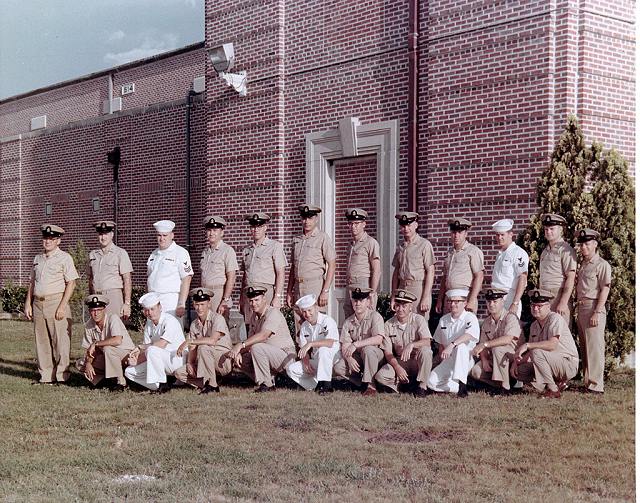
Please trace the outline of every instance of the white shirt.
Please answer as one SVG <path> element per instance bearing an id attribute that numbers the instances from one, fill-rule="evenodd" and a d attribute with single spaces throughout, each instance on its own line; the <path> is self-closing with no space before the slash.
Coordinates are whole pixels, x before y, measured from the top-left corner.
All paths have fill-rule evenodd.
<path id="1" fill-rule="evenodd" d="M 454 319 L 450 312 L 441 318 L 435 333 L 434 340 L 445 347 L 454 340 L 466 333 L 472 336 L 474 339 L 465 343 L 469 349 L 473 348 L 479 340 L 480 330 L 479 323 L 476 316 L 472 313 L 468 311 L 464 311 L 459 318 Z"/>
<path id="2" fill-rule="evenodd" d="M 166 250 L 155 249 L 151 254 L 147 262 L 147 269 L 148 275 L 147 286 L 148 292 L 165 293 L 180 293 L 181 280 L 186 277 L 194 275 L 189 254 L 186 249 L 173 242 Z"/>
<path id="3" fill-rule="evenodd" d="M 299 342 L 300 348 L 309 342 L 314 342 L 322 340 L 331 339 L 335 341 L 332 346 L 334 349 L 339 347 L 339 334 L 336 322 L 326 314 L 319 312 L 317 321 L 315 325 L 311 325 L 308 321 L 304 321 L 301 326 L 299 336 Z M 317 352 L 318 348 L 313 348 L 312 353 Z"/>
<path id="4" fill-rule="evenodd" d="M 143 344 L 151 344 L 162 339 L 169 343 L 164 349 L 174 354 L 185 339 L 183 331 L 179 321 L 173 316 L 166 313 L 162 312 L 157 326 L 148 318 L 144 330 Z"/>
<path id="5" fill-rule="evenodd" d="M 513 290 L 517 287 L 519 274 L 528 273 L 528 268 L 529 258 L 527 252 L 512 242 L 505 250 L 498 253 L 495 263 L 493 267 L 491 287 L 504 289 L 509 291 Z"/>

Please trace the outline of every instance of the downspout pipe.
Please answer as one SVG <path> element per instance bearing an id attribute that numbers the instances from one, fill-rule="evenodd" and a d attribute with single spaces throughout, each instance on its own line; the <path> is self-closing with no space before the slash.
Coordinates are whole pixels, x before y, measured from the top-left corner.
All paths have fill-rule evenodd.
<path id="1" fill-rule="evenodd" d="M 408 83 L 408 211 L 418 211 L 417 188 L 418 180 L 417 174 L 418 140 L 418 75 L 419 53 L 418 45 L 419 31 L 419 0 L 410 0 L 409 5 L 409 22 L 408 45 L 409 68 Z"/>
<path id="2" fill-rule="evenodd" d="M 198 94 L 191 89 L 187 96 L 187 101 L 185 121 L 186 123 L 186 160 L 185 179 L 186 185 L 185 189 L 186 207 L 186 249 L 191 254 L 192 243 L 191 236 L 191 111 L 193 107 L 193 98 Z M 190 299 L 187 297 L 186 310 L 188 326 L 191 324 L 191 318 Z"/>

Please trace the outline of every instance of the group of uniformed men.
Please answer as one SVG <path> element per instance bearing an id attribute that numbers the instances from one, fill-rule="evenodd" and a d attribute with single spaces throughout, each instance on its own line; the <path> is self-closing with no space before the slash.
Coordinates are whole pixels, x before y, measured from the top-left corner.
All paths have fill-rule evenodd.
<path id="1" fill-rule="evenodd" d="M 391 304 L 395 314 L 387 323 L 375 309 L 381 270 L 379 243 L 366 232 L 368 212 L 356 207 L 344 213 L 352 238 L 348 251 L 346 273 L 348 300 L 344 305 L 345 320 L 340 333 L 335 321 L 325 313 L 336 266 L 336 253 L 329 236 L 317 227 L 320 208 L 309 204 L 298 207 L 304 232 L 293 240 L 287 289 L 284 293 L 286 260 L 281 243 L 266 236 L 270 217 L 261 211 L 246 216 L 253 242 L 241 252 L 243 274 L 239 307 L 249 328 L 247 339 L 233 344 L 227 323 L 238 266 L 235 250 L 222 240 L 226 223 L 220 215 L 204 218 L 207 242 L 200 261 L 201 287 L 190 289 L 193 272 L 189 252 L 174 242 L 174 223 L 165 219 L 154 224 L 158 245 L 147 261 L 147 292 L 139 301 L 147 318 L 142 345 L 134 345 L 122 321 L 130 316 L 132 267 L 127 252 L 113 243 L 115 222 L 101 221 L 95 224 L 100 247 L 89 254 L 88 274 L 90 294 L 84 299 L 90 315 L 82 345 L 86 352 L 76 365 L 94 386 L 104 378 L 112 380 L 112 388 L 123 389 L 129 380 L 159 393 L 169 390 L 168 375 L 197 388 L 201 394 L 219 391 L 218 379 L 236 368 L 254 379 L 256 393 L 275 390 L 274 375 L 284 372 L 304 389 L 331 393 L 333 378 L 347 379 L 360 386 L 365 397 L 376 394 L 378 389 L 396 392 L 411 385 L 416 396 L 423 397 L 435 391 L 467 396 L 467 375 L 498 390 L 508 391 L 527 382 L 544 397 L 557 398 L 579 370 L 578 352 L 569 328 L 572 315 L 569 305 L 575 287 L 578 310 L 577 320 L 586 392 L 603 393 L 605 306 L 611 280 L 611 266 L 597 254 L 599 234 L 587 228 L 575 232 L 582 258 L 579 268 L 575 250 L 563 239 L 564 217 L 550 213 L 542 216 L 547 245 L 540 259 L 540 287 L 529 291 L 533 319 L 528 342 L 523 339 L 520 318 L 528 271 L 528 254 L 513 242 L 513 221 L 505 218 L 492 225 L 499 251 L 492 271 L 491 286 L 483 292 L 489 314 L 480 327 L 476 314 L 485 271 L 483 252 L 467 240 L 471 222 L 464 218 L 449 219 L 452 245 L 445 259 L 435 311 L 442 314 L 433 338 L 438 348 L 434 356 L 428 323 L 436 265 L 431 243 L 417 233 L 419 214 L 405 211 L 397 214 L 402 240 L 393 257 L 392 294 Z M 69 376 L 70 299 L 78 276 L 71 256 L 59 249 L 64 229 L 47 223 L 41 227 L 44 252 L 35 257 L 25 307 L 26 317 L 33 318 L 40 383 L 64 382 Z M 295 311 L 298 351 L 280 308 L 282 296 Z M 196 314 L 185 340 L 181 322 L 189 296 Z"/>

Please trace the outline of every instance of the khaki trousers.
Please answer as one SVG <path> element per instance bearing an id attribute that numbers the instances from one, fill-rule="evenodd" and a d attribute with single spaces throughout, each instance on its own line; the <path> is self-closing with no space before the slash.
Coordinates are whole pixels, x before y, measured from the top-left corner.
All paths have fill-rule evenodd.
<path id="1" fill-rule="evenodd" d="M 100 348 L 96 348 L 95 355 L 92 365 L 95 371 L 95 376 L 90 382 L 95 386 L 105 378 L 116 378 L 118 383 L 122 385 L 126 385 L 126 381 L 124 375 L 124 366 L 131 350 L 126 349 L 122 349 L 115 346 L 105 346 Z M 84 373 L 84 361 L 83 365 L 78 368 Z"/>
<path id="2" fill-rule="evenodd" d="M 243 305 L 244 319 L 245 324 L 249 325 L 251 317 L 253 313 L 250 306 L 249 299 L 244 295 Z M 271 303 L 274 297 L 274 285 L 270 285 L 265 283 L 254 283 L 254 285 L 260 286 L 267 289 L 265 295 L 267 298 L 267 305 L 271 305 Z"/>
<path id="3" fill-rule="evenodd" d="M 322 289 L 324 279 L 322 277 L 315 279 L 305 279 L 301 282 L 296 281 L 293 291 L 294 297 L 294 304 L 300 297 L 310 294 L 314 294 L 317 300 L 322 292 Z M 302 320 L 296 309 L 294 309 L 295 330 L 298 334 Z M 327 307 L 326 305 L 322 307 L 318 307 L 320 312 L 327 313 Z"/>
<path id="4" fill-rule="evenodd" d="M 55 320 L 55 313 L 64 294 L 61 293 L 45 297 L 43 301 L 35 297 L 33 305 L 34 330 L 38 368 L 40 375 L 40 382 L 64 382 L 70 375 L 68 368 L 70 361 L 70 338 L 72 326 L 71 308 L 67 305 L 65 316 L 62 320 Z"/>
<path id="5" fill-rule="evenodd" d="M 413 351 L 409 360 L 405 362 L 397 358 L 398 363 L 407 373 L 410 379 L 415 378 L 420 388 L 427 389 L 427 382 L 432 366 L 432 351 L 430 346 L 424 346 Z M 379 383 L 390 388 L 394 391 L 398 391 L 397 387 L 399 382 L 395 371 L 391 365 L 387 363 L 375 374 L 375 380 Z"/>
<path id="6" fill-rule="evenodd" d="M 510 390 L 510 378 L 509 373 L 510 365 L 513 360 L 514 354 L 514 349 L 511 345 L 495 347 L 490 349 L 492 372 L 485 372 L 482 367 L 482 360 L 478 361 L 471 370 L 471 376 L 475 379 L 495 387 L 501 387 L 506 390 Z"/>
<path id="7" fill-rule="evenodd" d="M 188 376 L 186 364 L 182 366 L 174 372 L 174 376 L 179 380 L 193 386 L 200 388 L 207 384 L 213 387 L 218 387 L 217 375 L 224 376 L 228 375 L 232 369 L 232 360 L 224 356 L 228 352 L 228 348 L 206 345 L 198 345 L 193 348 L 197 353 L 197 363 L 196 378 Z"/>
<path id="8" fill-rule="evenodd" d="M 414 306 L 415 312 L 425 317 L 426 320 L 429 320 L 430 313 L 420 310 L 420 301 L 422 296 L 424 280 L 405 280 L 399 279 L 399 288 L 408 291 L 412 293 L 417 297 L 417 301 L 414 302 Z"/>
<path id="9" fill-rule="evenodd" d="M 250 346 L 249 351 L 244 353 L 240 370 L 254 380 L 257 385 L 264 384 L 268 387 L 274 386 L 273 376 L 285 370 L 287 366 L 295 360 L 295 352 L 293 347 L 287 351 L 266 343 L 258 343 Z"/>
<path id="10" fill-rule="evenodd" d="M 384 359 L 384 354 L 381 348 L 377 346 L 365 346 L 353 352 L 353 356 L 360 366 L 360 373 L 352 373 L 346 361 L 342 357 L 334 364 L 333 372 L 336 377 L 347 378 L 357 385 L 364 383 L 371 383 L 379 368 Z"/>
<path id="11" fill-rule="evenodd" d="M 105 312 L 108 314 L 112 313 L 117 315 L 119 318 L 121 315 L 121 311 L 124 304 L 123 291 L 122 289 L 111 289 L 107 290 L 97 290 L 93 293 L 101 294 L 107 296 L 109 300 L 109 303 L 106 307 Z"/>
<path id="12" fill-rule="evenodd" d="M 578 310 L 578 315 L 577 319 L 580 348 L 584 373 L 585 386 L 594 391 L 604 391 L 605 344 L 606 313 L 598 313 L 598 322 L 596 327 L 591 327 L 589 322 L 594 309 L 598 300 L 587 299 L 583 299 L 579 301 Z"/>
<path id="13" fill-rule="evenodd" d="M 559 294 L 559 289 L 551 289 L 549 293 L 553 293 L 555 297 L 551 300 L 550 307 L 553 312 L 557 312 L 556 310 L 559 300 L 558 292 Z M 568 314 L 562 316 L 566 321 L 569 328 L 571 328 L 571 326 L 573 315 L 573 310 L 571 306 L 572 303 L 570 298 L 569 303 L 569 309 Z"/>
<path id="14" fill-rule="evenodd" d="M 558 391 L 557 383 L 561 381 L 567 381 L 573 378 L 577 374 L 578 368 L 578 360 L 564 357 L 556 353 L 540 349 L 529 350 L 531 360 L 518 366 L 518 379 L 525 383 L 531 383 L 534 388 L 540 392 L 544 391 L 546 387 L 553 391 Z"/>

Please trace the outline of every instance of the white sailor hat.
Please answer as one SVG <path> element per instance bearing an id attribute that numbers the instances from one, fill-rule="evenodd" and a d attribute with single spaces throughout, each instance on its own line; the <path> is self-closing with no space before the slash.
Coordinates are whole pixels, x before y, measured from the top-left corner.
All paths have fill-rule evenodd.
<path id="1" fill-rule="evenodd" d="M 160 297 L 157 293 L 153 292 L 149 292 L 140 297 L 139 304 L 144 308 L 148 309 L 156 306 L 160 301 Z"/>
<path id="2" fill-rule="evenodd" d="M 175 227 L 175 223 L 173 221 L 167 220 L 161 220 L 154 223 L 153 226 L 159 234 L 160 233 L 167 233 L 172 232 Z"/>
<path id="3" fill-rule="evenodd" d="M 494 223 L 492 226 L 493 231 L 499 233 L 506 232 L 512 230 L 514 222 L 513 220 L 509 219 L 503 219 Z"/>
<path id="4" fill-rule="evenodd" d="M 451 299 L 458 298 L 462 298 L 466 299 L 468 297 L 469 291 L 468 289 L 451 289 L 446 292 L 447 299 Z"/>
<path id="5" fill-rule="evenodd" d="M 307 309 L 311 307 L 316 303 L 316 299 L 315 295 L 311 294 L 308 294 L 298 299 L 295 304 L 298 308 L 303 309 Z"/>

